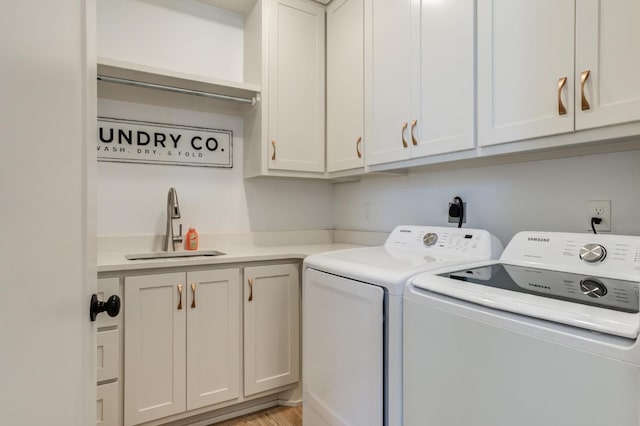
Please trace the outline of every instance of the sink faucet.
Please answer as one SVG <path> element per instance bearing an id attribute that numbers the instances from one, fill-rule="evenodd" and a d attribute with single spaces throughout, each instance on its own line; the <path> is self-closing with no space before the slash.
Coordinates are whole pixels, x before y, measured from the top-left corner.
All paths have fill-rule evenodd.
<path id="1" fill-rule="evenodd" d="M 176 242 L 182 242 L 182 224 L 180 224 L 178 237 L 174 236 L 173 227 L 173 219 L 180 219 L 180 212 L 176 189 L 172 187 L 169 190 L 167 200 L 167 217 L 166 230 L 163 248 L 164 251 L 169 251 L 170 247 L 172 251 L 176 251 L 175 246 Z"/>

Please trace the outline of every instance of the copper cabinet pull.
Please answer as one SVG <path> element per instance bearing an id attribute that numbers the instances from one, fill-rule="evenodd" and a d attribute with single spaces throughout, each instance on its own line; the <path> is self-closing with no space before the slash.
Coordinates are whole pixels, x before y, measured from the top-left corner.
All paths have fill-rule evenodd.
<path id="1" fill-rule="evenodd" d="M 558 80 L 558 90 L 557 94 L 558 100 L 558 111 L 559 115 L 566 115 L 567 113 L 566 109 L 562 101 L 562 91 L 566 83 L 567 79 L 567 77 L 563 77 Z"/>
<path id="2" fill-rule="evenodd" d="M 407 122 L 403 122 L 402 125 L 402 129 L 401 134 L 403 147 L 407 149 L 408 145 L 405 139 L 405 130 L 407 129 L 408 125 L 408 123 Z"/>
<path id="3" fill-rule="evenodd" d="M 178 284 L 177 286 L 179 295 L 179 300 L 177 308 L 179 310 L 183 309 L 182 308 L 182 298 L 183 286 L 182 284 Z"/>
<path id="4" fill-rule="evenodd" d="M 196 296 L 196 284 L 194 283 L 191 284 L 192 294 L 192 302 L 191 307 L 192 309 L 196 307 L 196 300 L 195 302 Z"/>
<path id="5" fill-rule="evenodd" d="M 585 88 L 586 82 L 588 79 L 590 75 L 590 70 L 586 70 L 581 73 L 581 108 L 584 112 L 584 110 L 588 110 L 590 109 L 590 105 L 585 95 Z"/>
<path id="6" fill-rule="evenodd" d="M 414 133 L 415 128 L 417 124 L 417 119 L 414 119 L 411 124 L 411 132 L 412 144 L 415 146 L 419 145 L 418 144 L 417 140 Z"/>
<path id="7" fill-rule="evenodd" d="M 360 144 L 362 140 L 362 137 L 358 137 L 356 143 L 356 150 L 357 156 L 358 158 L 362 158 L 362 154 L 360 150 Z"/>
<path id="8" fill-rule="evenodd" d="M 251 302 L 253 299 L 253 278 L 249 278 L 248 281 L 250 292 L 248 297 L 248 301 Z"/>
<path id="9" fill-rule="evenodd" d="M 272 160 L 276 160 L 276 142 L 277 141 L 273 140 L 271 142 L 273 149 L 273 153 L 271 158 Z"/>

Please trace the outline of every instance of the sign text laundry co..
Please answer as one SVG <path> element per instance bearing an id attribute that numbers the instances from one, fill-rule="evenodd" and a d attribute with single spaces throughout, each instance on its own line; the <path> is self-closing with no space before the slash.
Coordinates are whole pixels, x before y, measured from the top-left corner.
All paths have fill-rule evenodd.
<path id="1" fill-rule="evenodd" d="M 98 124 L 97 152 L 99 161 L 186 165 L 210 167 L 232 167 L 232 131 L 197 127 L 99 117 Z"/>

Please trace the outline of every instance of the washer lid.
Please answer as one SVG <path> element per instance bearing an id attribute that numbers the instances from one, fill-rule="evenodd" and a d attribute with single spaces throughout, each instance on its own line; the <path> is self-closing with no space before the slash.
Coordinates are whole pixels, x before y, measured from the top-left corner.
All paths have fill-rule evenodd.
<path id="1" fill-rule="evenodd" d="M 454 271 L 433 276 L 419 275 L 411 281 L 411 288 L 426 290 L 489 307 L 524 315 L 548 320 L 604 333 L 636 339 L 640 330 L 639 295 L 639 282 L 629 281 L 498 263 L 487 266 Z"/>

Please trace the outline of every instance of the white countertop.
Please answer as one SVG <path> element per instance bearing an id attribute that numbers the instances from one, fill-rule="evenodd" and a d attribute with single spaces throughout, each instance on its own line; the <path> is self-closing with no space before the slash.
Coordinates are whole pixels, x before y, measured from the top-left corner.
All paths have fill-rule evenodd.
<path id="1" fill-rule="evenodd" d="M 125 259 L 125 255 L 135 252 L 106 252 L 98 253 L 97 262 L 97 269 L 99 273 L 104 272 L 124 271 L 148 269 L 208 265 L 290 259 L 303 259 L 311 254 L 348 248 L 361 247 L 355 244 L 334 243 L 330 244 L 316 244 L 262 247 L 254 246 L 220 247 L 215 249 L 226 253 L 223 255 L 156 259 L 130 260 Z"/>
<path id="2" fill-rule="evenodd" d="M 219 250 L 225 255 L 131 260 L 125 259 L 125 255 L 160 251 L 162 236 L 118 236 L 98 238 L 97 269 L 98 273 L 180 267 L 293 259 L 302 260 L 312 254 L 343 249 L 384 244 L 387 233 L 359 231 L 312 230 L 308 231 L 285 231 L 200 234 L 199 250 Z"/>

